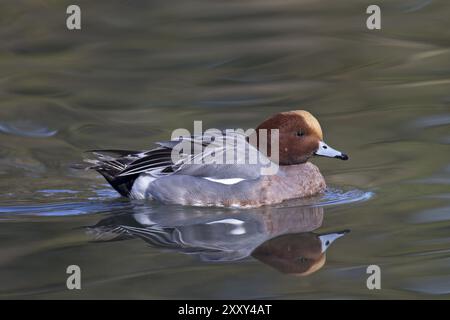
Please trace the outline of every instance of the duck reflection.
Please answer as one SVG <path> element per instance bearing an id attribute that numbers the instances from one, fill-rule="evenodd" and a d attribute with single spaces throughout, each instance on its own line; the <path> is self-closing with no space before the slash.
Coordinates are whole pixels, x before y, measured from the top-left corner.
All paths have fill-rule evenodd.
<path id="1" fill-rule="evenodd" d="M 136 206 L 133 213 L 112 216 L 99 221 L 96 225 L 86 228 L 96 241 L 113 241 L 137 238 L 141 239 L 155 247 L 196 255 L 203 261 L 212 262 L 230 262 L 252 257 L 276 269 L 281 272 L 299 275 L 308 275 L 322 268 L 325 263 L 326 251 L 334 241 L 348 232 L 347 230 L 322 234 L 311 232 L 323 225 L 323 207 L 299 207 L 269 208 L 250 210 L 223 210 L 215 209 L 211 210 L 186 208 L 175 208 L 173 212 L 164 212 L 147 206 Z"/>
<path id="2" fill-rule="evenodd" d="M 326 258 L 325 252 L 331 243 L 338 238 L 344 235 L 348 230 L 320 235 L 312 232 L 308 232 L 296 234 L 291 234 L 280 236 L 265 242 L 256 248 L 251 255 L 258 260 L 271 266 L 284 273 L 287 273 L 306 276 L 313 273 L 324 266 Z"/>

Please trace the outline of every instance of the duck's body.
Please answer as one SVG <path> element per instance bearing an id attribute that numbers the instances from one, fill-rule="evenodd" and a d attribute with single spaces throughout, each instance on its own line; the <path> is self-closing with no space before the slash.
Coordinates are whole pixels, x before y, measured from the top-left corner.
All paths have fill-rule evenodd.
<path id="1" fill-rule="evenodd" d="M 163 203 L 199 206 L 244 207 L 259 207 L 259 206 L 279 203 L 287 199 L 299 198 L 313 195 L 322 192 L 326 187 L 325 181 L 318 168 L 311 163 L 297 165 L 281 166 L 277 174 L 261 176 L 255 179 L 249 179 L 239 180 L 242 178 L 226 179 L 214 179 L 203 177 L 179 174 L 175 174 L 165 177 L 157 178 L 144 174 L 137 178 L 130 193 L 130 198 L 137 199 L 153 199 Z"/>
<path id="2" fill-rule="evenodd" d="M 295 111 L 278 114 L 262 123 L 257 129 L 279 129 L 279 163 L 276 164 L 278 169 L 272 174 L 264 174 L 262 168 L 275 164 L 259 152 L 260 144 L 252 145 L 246 137 L 233 135 L 233 139 L 241 139 L 248 149 L 254 149 L 258 155 L 266 160 L 265 164 L 249 164 L 247 152 L 241 157 L 243 161 L 229 164 L 195 163 L 187 161 L 192 159 L 205 158 L 210 155 L 203 148 L 199 153 L 176 162 L 173 159 L 173 152 L 177 145 L 186 140 L 193 144 L 199 139 L 183 138 L 178 140 L 159 143 L 159 147 L 146 152 L 109 150 L 96 152 L 97 157 L 92 168 L 100 172 L 117 191 L 124 196 L 134 199 L 151 199 L 162 203 L 200 206 L 255 207 L 279 203 L 285 200 L 310 196 L 320 193 L 326 188 L 325 180 L 317 167 L 307 161 L 312 155 L 319 155 L 338 158 L 346 160 L 346 155 L 327 146 L 322 140 L 322 132 L 316 119 L 306 111 Z M 226 143 L 217 150 L 223 153 L 229 151 L 231 145 Z M 269 154 L 275 149 L 269 142 Z M 111 157 L 106 153 L 112 153 L 119 156 Z M 238 152 L 234 159 L 240 159 L 240 153 Z"/>

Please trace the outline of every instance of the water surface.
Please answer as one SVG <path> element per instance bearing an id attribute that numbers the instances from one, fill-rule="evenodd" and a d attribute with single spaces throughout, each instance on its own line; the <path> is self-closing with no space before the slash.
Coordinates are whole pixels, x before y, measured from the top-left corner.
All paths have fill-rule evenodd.
<path id="1" fill-rule="evenodd" d="M 0 298 L 128 298 L 265 298 L 288 299 L 321 298 L 448 298 L 450 294 L 450 24 L 450 2 L 442 0 L 378 1 L 382 9 L 382 30 L 370 31 L 365 28 L 366 8 L 372 1 L 205 1 L 77 1 L 82 9 L 82 31 L 72 31 L 65 29 L 65 10 L 70 1 L 24 1 L 18 6 L 16 1 L 1 1 L 0 12 Z M 205 128 L 250 128 L 275 112 L 304 108 L 319 117 L 328 144 L 349 154 L 351 160 L 315 159 L 331 189 L 323 196 L 268 208 L 237 210 L 167 206 L 120 199 L 99 175 L 71 168 L 84 159 L 84 150 L 100 148 L 151 149 L 153 142 L 166 139 L 176 127 L 192 128 L 193 120 L 202 120 Z M 82 291 L 66 290 L 66 267 L 75 263 L 82 269 Z M 374 292 L 366 288 L 366 268 L 373 263 L 382 269 L 382 289 Z M 324 257 L 317 253 L 317 236 L 351 230 L 331 244 Z"/>

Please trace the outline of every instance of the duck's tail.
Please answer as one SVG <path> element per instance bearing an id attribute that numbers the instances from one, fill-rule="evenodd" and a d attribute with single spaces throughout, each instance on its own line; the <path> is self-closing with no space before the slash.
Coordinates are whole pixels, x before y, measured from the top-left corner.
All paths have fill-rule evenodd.
<path id="1" fill-rule="evenodd" d="M 125 197 L 129 196 L 133 185 L 139 174 L 121 175 L 120 174 L 127 166 L 129 164 L 138 158 L 137 156 L 141 151 L 123 150 L 90 150 L 89 152 L 93 154 L 97 159 L 89 159 L 84 161 L 92 165 L 84 167 L 86 170 L 91 169 L 95 170 L 101 174 L 115 190 Z"/>

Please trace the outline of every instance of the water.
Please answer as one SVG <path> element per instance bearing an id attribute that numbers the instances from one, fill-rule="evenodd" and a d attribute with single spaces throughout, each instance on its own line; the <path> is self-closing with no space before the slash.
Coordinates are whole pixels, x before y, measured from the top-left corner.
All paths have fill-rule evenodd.
<path id="1" fill-rule="evenodd" d="M 2 1 L 0 8 L 0 248 L 0 298 L 275 298 L 279 299 L 326 298 L 448 298 L 450 294 L 450 107 L 449 2 L 444 0 L 378 1 L 382 9 L 382 31 L 370 31 L 365 28 L 365 10 L 372 1 L 281 1 L 180 1 L 175 2 L 97 1 L 77 1 L 82 9 L 82 31 L 70 32 L 65 29 L 65 10 L 70 1 L 48 2 L 25 0 L 19 7 L 15 1 Z M 328 144 L 351 155 L 349 162 L 315 158 L 331 189 L 323 196 L 266 208 L 245 210 L 203 209 L 132 202 L 119 198 L 96 173 L 72 169 L 72 165 L 83 161 L 83 150 L 99 148 L 146 149 L 155 141 L 166 139 L 176 127 L 192 128 L 193 120 L 204 120 L 204 128 L 249 128 L 273 113 L 300 108 L 308 109 L 320 119 Z M 65 286 L 67 265 L 78 264 L 82 271 L 82 291 L 68 291 Z M 366 268 L 373 263 L 382 269 L 381 291 L 366 289 Z M 317 254 L 317 236 L 351 230 L 331 244 L 324 259 Z"/>

